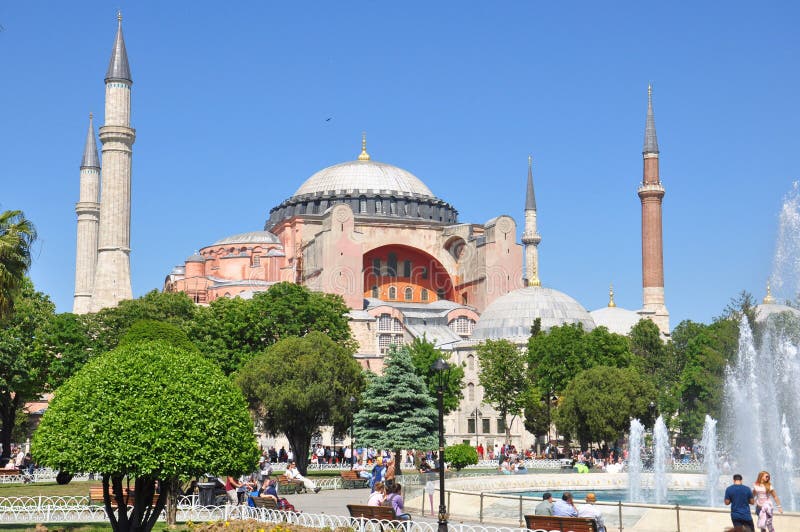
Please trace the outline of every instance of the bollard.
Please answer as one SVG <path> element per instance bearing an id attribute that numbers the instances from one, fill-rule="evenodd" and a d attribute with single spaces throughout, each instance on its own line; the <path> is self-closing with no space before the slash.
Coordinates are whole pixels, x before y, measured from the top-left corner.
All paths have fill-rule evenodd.
<path id="1" fill-rule="evenodd" d="M 677 528 L 677 532 L 681 532 L 680 521 L 680 514 L 679 516 L 680 506 L 678 505 L 675 506 L 676 512 L 676 518 Z"/>
<path id="2" fill-rule="evenodd" d="M 424 517 L 425 513 L 425 501 L 426 495 L 423 491 L 422 497 L 421 510 L 421 517 Z"/>
<path id="3" fill-rule="evenodd" d="M 482 525 L 483 521 L 483 511 L 484 493 L 480 491 L 480 502 L 479 517 L 479 521 Z"/>
<path id="4" fill-rule="evenodd" d="M 521 495 L 519 498 L 519 516 L 520 528 L 525 528 L 525 524 L 523 516 L 523 499 Z"/>
<path id="5" fill-rule="evenodd" d="M 619 522 L 619 531 L 622 532 L 623 530 L 623 512 L 622 501 L 618 501 Z"/>

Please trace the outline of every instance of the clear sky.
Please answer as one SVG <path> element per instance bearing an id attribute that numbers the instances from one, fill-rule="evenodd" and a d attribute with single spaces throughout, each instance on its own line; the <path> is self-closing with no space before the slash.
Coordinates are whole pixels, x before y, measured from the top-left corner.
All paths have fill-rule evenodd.
<path id="1" fill-rule="evenodd" d="M 673 326 L 683 319 L 709 321 L 743 288 L 762 298 L 771 267 L 780 205 L 800 174 L 798 2 L 708 2 L 232 2 L 127 0 L 66 2 L 4 2 L 0 7 L 0 173 L 0 209 L 23 209 L 39 230 L 32 276 L 37 288 L 51 295 L 60 311 L 72 310 L 79 168 L 90 110 L 102 125 L 105 74 L 116 29 L 116 8 L 120 6 L 134 85 L 132 115 L 137 137 L 134 147 L 131 263 L 135 296 L 160 287 L 171 268 L 197 249 L 229 234 L 261 229 L 271 207 L 290 196 L 307 177 L 323 167 L 357 158 L 362 130 L 367 132 L 371 158 L 408 169 L 459 210 L 460 221 L 481 223 L 501 213 L 512 215 L 521 227 L 528 154 L 532 154 L 540 230 L 540 273 L 543 284 L 570 294 L 590 310 L 607 305 L 608 284 L 614 282 L 618 305 L 635 310 L 641 306 L 640 182 L 648 81 L 652 83 L 663 180 L 666 299 Z"/>

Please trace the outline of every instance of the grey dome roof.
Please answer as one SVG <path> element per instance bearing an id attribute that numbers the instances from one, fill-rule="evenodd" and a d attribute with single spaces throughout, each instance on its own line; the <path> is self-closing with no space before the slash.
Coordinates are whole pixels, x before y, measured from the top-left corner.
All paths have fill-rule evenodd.
<path id="1" fill-rule="evenodd" d="M 253 231 L 249 232 L 232 235 L 214 242 L 212 245 L 241 244 L 276 244 L 280 243 L 279 237 L 267 231 Z"/>
<path id="2" fill-rule="evenodd" d="M 642 319 L 641 315 L 634 311 L 618 307 L 606 307 L 589 312 L 596 326 L 605 326 L 610 332 L 623 335 L 628 335 L 633 327 Z"/>
<path id="3" fill-rule="evenodd" d="M 596 327 L 592 318 L 582 305 L 568 295 L 550 288 L 532 286 L 513 291 L 497 299 L 488 306 L 479 319 L 473 331 L 471 340 L 502 339 L 528 339 L 531 327 L 536 318 L 541 318 L 541 325 L 543 330 L 569 323 L 581 323 L 588 332 Z"/>
<path id="4" fill-rule="evenodd" d="M 294 196 L 318 193 L 346 191 L 375 192 L 384 192 L 402 195 L 407 194 L 429 197 L 435 197 L 428 187 L 418 178 L 404 169 L 388 164 L 370 160 L 357 160 L 342 163 L 328 167 L 314 174 L 303 183 L 295 192 Z"/>
<path id="5" fill-rule="evenodd" d="M 793 314 L 795 318 L 800 318 L 800 310 L 794 308 L 787 305 L 772 303 L 763 303 L 755 306 L 755 320 L 760 323 L 768 320 L 770 316 L 786 312 Z"/>
<path id="6" fill-rule="evenodd" d="M 198 253 L 194 253 L 185 260 L 185 262 L 205 262 L 205 257 L 204 257 Z"/>

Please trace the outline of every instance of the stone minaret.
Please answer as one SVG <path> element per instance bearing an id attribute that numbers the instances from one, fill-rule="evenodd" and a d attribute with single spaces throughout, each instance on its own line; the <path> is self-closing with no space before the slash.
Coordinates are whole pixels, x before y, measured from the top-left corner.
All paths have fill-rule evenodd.
<path id="1" fill-rule="evenodd" d="M 106 88 L 105 101 L 105 125 L 99 129 L 99 136 L 102 143 L 102 179 L 98 255 L 92 300 L 92 311 L 114 306 L 120 301 L 132 298 L 129 254 L 130 250 L 131 178 L 132 148 L 135 138 L 135 130 L 130 127 L 130 103 L 132 82 L 121 25 L 122 16 L 118 14 L 118 29 L 105 81 Z"/>
<path id="2" fill-rule="evenodd" d="M 643 153 L 643 180 L 638 190 L 642 208 L 642 264 L 643 286 L 643 308 L 641 313 L 655 322 L 663 334 L 668 335 L 670 331 L 669 324 L 669 314 L 665 305 L 662 230 L 662 203 L 665 192 L 659 177 L 659 153 L 652 102 L 652 86 L 648 86 L 648 106 Z"/>
<path id="3" fill-rule="evenodd" d="M 538 255 L 538 246 L 541 241 L 541 237 L 537 230 L 537 215 L 536 204 L 532 174 L 532 157 L 528 156 L 528 168 L 527 187 L 525 209 L 525 223 L 522 241 L 525 247 L 525 277 L 527 286 L 542 286 L 539 278 Z"/>
<path id="4" fill-rule="evenodd" d="M 99 197 L 100 164 L 98 157 L 96 141 L 92 115 L 90 113 L 88 131 L 82 161 L 80 167 L 80 185 L 79 200 L 76 205 L 77 223 L 77 242 L 73 314 L 84 314 L 90 311 L 98 249 L 98 228 L 100 212 Z"/>

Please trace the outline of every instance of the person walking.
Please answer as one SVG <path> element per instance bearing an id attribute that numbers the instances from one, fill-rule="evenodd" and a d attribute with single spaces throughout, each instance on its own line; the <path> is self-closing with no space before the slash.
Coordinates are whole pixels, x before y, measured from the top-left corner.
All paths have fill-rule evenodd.
<path id="1" fill-rule="evenodd" d="M 774 532 L 773 521 L 773 516 L 774 508 L 778 509 L 779 513 L 783 513 L 783 511 L 779 497 L 771 485 L 771 475 L 766 471 L 761 471 L 758 476 L 752 490 L 752 495 L 755 500 L 756 508 L 756 514 L 758 517 L 758 527 L 763 532 Z M 774 499 L 775 505 L 773 506 L 770 496 Z"/>
<path id="2" fill-rule="evenodd" d="M 752 490 L 743 485 L 743 479 L 741 474 L 733 474 L 733 484 L 727 487 L 724 496 L 724 503 L 731 506 L 731 519 L 734 527 L 742 527 L 746 530 L 754 532 L 754 524 L 750 511 L 750 507 L 754 502 L 754 498 Z"/>

